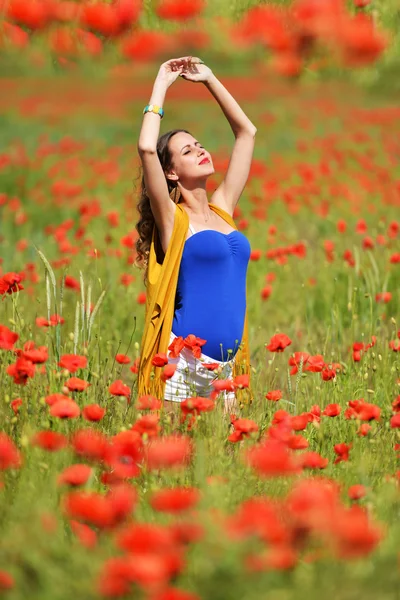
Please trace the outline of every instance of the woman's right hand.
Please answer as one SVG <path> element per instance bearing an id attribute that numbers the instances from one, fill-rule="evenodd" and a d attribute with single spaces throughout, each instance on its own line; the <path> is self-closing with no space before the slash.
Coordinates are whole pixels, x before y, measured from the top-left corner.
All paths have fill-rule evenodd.
<path id="1" fill-rule="evenodd" d="M 183 57 L 169 60 L 163 63 L 160 67 L 156 80 L 160 81 L 168 87 L 177 79 L 184 70 L 190 66 L 191 56 L 186 56 L 188 57 Z"/>

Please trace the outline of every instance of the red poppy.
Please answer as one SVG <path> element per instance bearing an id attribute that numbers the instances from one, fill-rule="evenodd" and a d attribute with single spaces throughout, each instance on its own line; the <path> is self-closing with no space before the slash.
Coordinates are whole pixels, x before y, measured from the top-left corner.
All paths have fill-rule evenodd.
<path id="1" fill-rule="evenodd" d="M 161 0 L 157 6 L 156 13 L 160 18 L 169 20 L 184 21 L 199 15 L 205 7 L 205 3 L 204 0 Z"/>
<path id="2" fill-rule="evenodd" d="M 341 444 L 335 444 L 334 449 L 335 453 L 337 454 L 337 458 L 335 459 L 334 464 L 336 464 L 343 461 L 348 461 L 349 459 L 349 453 L 352 446 L 352 444 L 339 443 Z"/>
<path id="3" fill-rule="evenodd" d="M 13 589 L 15 585 L 15 581 L 13 577 L 7 572 L 3 570 L 0 570 L 0 591 L 4 591 Z"/>
<path id="4" fill-rule="evenodd" d="M 139 357 L 135 359 L 134 364 L 130 367 L 130 371 L 133 373 L 137 374 L 139 369 L 140 359 L 140 357 Z"/>
<path id="5" fill-rule="evenodd" d="M 106 436 L 99 431 L 89 428 L 87 429 L 81 429 L 75 433 L 71 441 L 71 446 L 76 454 L 88 460 L 98 461 L 100 462 L 104 460 L 108 452 L 110 444 Z"/>
<path id="6" fill-rule="evenodd" d="M 7 17 L 16 23 L 21 26 L 27 27 L 32 30 L 39 30 L 45 28 L 51 21 L 53 16 L 50 4 L 39 0 L 33 0 L 28 3 L 24 0 L 11 0 L 7 12 Z"/>
<path id="7" fill-rule="evenodd" d="M 239 389 L 248 388 L 249 386 L 249 381 L 250 377 L 249 374 L 245 374 L 241 375 L 237 375 L 233 380 L 234 387 Z"/>
<path id="8" fill-rule="evenodd" d="M 118 548 L 133 555 L 153 553 L 165 553 L 172 552 L 176 545 L 175 539 L 170 528 L 164 525 L 153 523 L 143 523 L 137 522 L 128 524 L 120 531 L 116 534 L 116 544 Z"/>
<path id="9" fill-rule="evenodd" d="M 291 357 L 290 358 L 288 364 L 294 368 L 290 371 L 291 376 L 292 375 L 298 374 L 297 373 L 302 360 L 303 363 L 303 369 L 302 369 L 304 372 L 304 365 L 309 362 L 310 355 L 307 353 L 301 352 L 297 352 Z"/>
<path id="10" fill-rule="evenodd" d="M 226 391 L 231 392 L 236 390 L 233 380 L 229 379 L 218 379 L 214 381 L 211 384 L 215 391 L 219 393 L 223 391 Z"/>
<path id="11" fill-rule="evenodd" d="M 83 546 L 90 549 L 95 547 L 97 544 L 97 535 L 95 531 L 88 526 L 84 524 L 74 520 L 70 520 L 70 524 L 72 532 L 76 535 L 82 545 Z"/>
<path id="12" fill-rule="evenodd" d="M 177 368 L 177 364 L 167 364 L 164 368 L 161 375 L 161 380 L 164 382 L 169 379 L 172 378 Z"/>
<path id="13" fill-rule="evenodd" d="M 347 18 L 342 24 L 339 42 L 342 51 L 343 59 L 346 65 L 355 67 L 360 66 L 364 66 L 377 60 L 384 50 L 387 44 L 386 40 L 382 34 L 378 31 L 372 19 L 363 14 L 359 14 L 352 18 Z"/>
<path id="14" fill-rule="evenodd" d="M 358 419 L 364 421 L 379 420 L 381 411 L 380 407 L 374 404 L 365 402 L 363 401 L 354 401 L 355 405 L 352 405 L 352 402 L 349 402 L 350 407 L 352 407 L 355 411 Z"/>
<path id="15" fill-rule="evenodd" d="M 365 436 L 372 430 L 372 427 L 368 424 L 367 423 L 360 425 L 360 426 L 357 432 L 357 435 L 364 437 Z"/>
<path id="16" fill-rule="evenodd" d="M 31 440 L 31 443 L 33 446 L 37 446 L 43 449 L 51 452 L 55 452 L 67 446 L 68 442 L 67 438 L 62 434 L 57 432 L 51 431 L 40 431 L 35 434 Z"/>
<path id="17" fill-rule="evenodd" d="M 105 462 L 108 466 L 112 468 L 114 473 L 119 479 L 132 478 L 139 476 L 141 471 L 138 465 L 142 462 L 143 454 L 143 443 L 139 433 L 132 430 L 127 430 L 119 433 L 111 438 L 106 455 Z"/>
<path id="18" fill-rule="evenodd" d="M 166 354 L 164 353 L 158 353 L 153 357 L 152 361 L 152 365 L 156 366 L 157 367 L 162 367 L 168 364 L 168 358 Z"/>
<path id="19" fill-rule="evenodd" d="M 325 363 L 324 359 L 322 355 L 309 355 L 307 362 L 304 364 L 303 369 L 304 372 L 322 372 L 323 369 L 325 365 Z"/>
<path id="20" fill-rule="evenodd" d="M 70 400 L 69 396 L 59 393 L 55 393 L 49 395 L 45 397 L 45 402 L 50 406 L 51 406 L 60 400 Z"/>
<path id="21" fill-rule="evenodd" d="M 197 505 L 200 499 L 200 491 L 196 488 L 188 488 L 180 487 L 182 488 L 162 489 L 152 493 L 150 500 L 150 504 L 155 511 L 162 512 L 172 513 L 175 514 L 190 509 Z"/>
<path id="22" fill-rule="evenodd" d="M 57 481 L 58 485 L 62 485 L 66 484 L 74 487 L 78 486 L 83 485 L 87 482 L 92 473 L 92 468 L 87 465 L 83 464 L 75 464 L 68 467 L 58 476 Z"/>
<path id="23" fill-rule="evenodd" d="M 97 585 L 97 592 L 103 597 L 118 597 L 127 596 L 131 590 L 132 578 L 130 566 L 130 561 L 125 556 L 123 557 L 108 558 L 102 566 Z"/>
<path id="24" fill-rule="evenodd" d="M 65 319 L 62 317 L 56 314 L 55 314 L 50 317 L 50 320 L 45 319 L 47 318 L 41 317 L 37 317 L 36 320 L 36 325 L 39 327 L 43 327 L 56 326 L 57 324 L 61 324 L 65 323 Z"/>
<path id="25" fill-rule="evenodd" d="M 392 297 L 392 296 L 391 292 L 380 292 L 382 293 L 377 293 L 375 297 L 376 302 L 378 302 L 387 303 L 391 301 Z"/>
<path id="26" fill-rule="evenodd" d="M 293 342 L 286 334 L 277 334 L 272 336 L 270 340 L 269 345 L 266 345 L 266 348 L 272 352 L 281 352 Z"/>
<path id="27" fill-rule="evenodd" d="M 322 414 L 325 416 L 331 417 L 335 417 L 339 415 L 341 411 L 341 408 L 339 404 L 331 404 L 327 405 Z"/>
<path id="28" fill-rule="evenodd" d="M 364 486 L 360 484 L 356 484 L 351 486 L 348 490 L 348 497 L 352 500 L 358 500 L 366 496 L 366 490 Z"/>
<path id="29" fill-rule="evenodd" d="M 60 400 L 51 406 L 49 411 L 51 416 L 57 417 L 62 419 L 67 418 L 74 418 L 79 417 L 80 413 L 80 409 L 77 403 L 71 399 L 66 400 Z"/>
<path id="30" fill-rule="evenodd" d="M 24 350 L 18 352 L 19 357 L 20 356 L 27 360 L 31 361 L 34 364 L 41 364 L 45 363 L 48 359 L 48 349 L 46 346 L 42 346 L 35 348 L 35 342 L 28 342 L 24 344 Z"/>
<path id="31" fill-rule="evenodd" d="M 271 391 L 270 391 L 265 395 L 266 399 L 271 401 L 276 402 L 283 398 L 281 390 L 273 390 Z"/>
<path id="32" fill-rule="evenodd" d="M 170 525 L 170 529 L 176 542 L 182 545 L 186 545 L 197 542 L 204 538 L 205 534 L 205 530 L 202 525 L 191 520 L 186 520 L 180 519 Z M 209 480 L 206 482 L 209 483 Z"/>
<path id="33" fill-rule="evenodd" d="M 180 403 L 180 408 L 183 415 L 193 414 L 197 415 L 203 412 L 209 412 L 215 409 L 215 402 L 209 398 L 199 397 L 192 397 L 187 399 Z"/>
<path id="34" fill-rule="evenodd" d="M 235 443 L 241 441 L 245 438 L 249 437 L 250 434 L 259 431 L 259 427 L 253 420 L 247 419 L 234 419 L 233 422 L 234 431 L 228 438 L 229 441 Z"/>
<path id="35" fill-rule="evenodd" d="M 88 382 L 76 377 L 71 377 L 73 378 L 69 378 L 65 383 L 66 388 L 67 387 L 69 391 L 76 392 L 81 392 L 86 390 L 91 384 Z"/>
<path id="36" fill-rule="evenodd" d="M 323 469 L 327 467 L 328 463 L 328 459 L 322 457 L 318 452 L 309 451 L 304 453 L 299 456 L 299 462 L 302 468 L 315 469 Z"/>
<path id="37" fill-rule="evenodd" d="M 324 368 L 321 372 L 321 376 L 324 381 L 329 381 L 336 378 L 336 372 L 334 369 L 328 368 Z"/>
<path id="38" fill-rule="evenodd" d="M 147 62 L 153 60 L 171 46 L 171 41 L 169 36 L 165 33 L 161 31 L 146 31 L 136 30 L 133 34 L 125 38 L 122 42 L 120 47 L 122 55 L 131 60 Z M 146 292 L 140 292 L 136 300 L 138 304 L 146 304 Z"/>
<path id="39" fill-rule="evenodd" d="M 191 349 L 192 353 L 192 354 L 195 358 L 200 359 L 202 354 L 201 347 L 205 345 L 208 341 L 198 337 L 197 337 L 193 334 L 189 334 L 184 340 L 185 347 Z"/>
<path id="40" fill-rule="evenodd" d="M 185 344 L 184 340 L 182 336 L 177 336 L 168 347 L 169 353 L 168 357 L 171 358 L 177 358 L 185 346 Z"/>
<path id="41" fill-rule="evenodd" d="M 131 358 L 130 360 L 129 356 L 122 354 L 117 354 L 115 357 L 116 362 L 117 362 L 120 364 L 128 364 L 131 362 Z"/>
<path id="42" fill-rule="evenodd" d="M 22 465 L 22 457 L 19 451 L 12 440 L 4 433 L 0 431 L 0 470 L 4 470 L 18 468 Z"/>
<path id="43" fill-rule="evenodd" d="M 390 418 L 390 427 L 394 429 L 395 428 L 400 428 L 400 411 Z"/>
<path id="44" fill-rule="evenodd" d="M 10 403 L 10 405 L 14 413 L 15 414 L 17 414 L 19 412 L 19 408 L 22 406 L 23 402 L 21 398 L 19 398 L 12 400 Z"/>
<path id="45" fill-rule="evenodd" d="M 71 373 L 75 373 L 78 369 L 82 369 L 87 367 L 87 360 L 86 356 L 83 356 L 71 354 L 61 355 L 58 365 L 59 366 L 67 370 Z"/>
<path id="46" fill-rule="evenodd" d="M 69 275 L 68 274 L 65 278 L 64 284 L 66 288 L 67 288 L 80 292 L 80 283 L 76 279 Z"/>
<path id="47" fill-rule="evenodd" d="M 130 396 L 131 391 L 129 387 L 130 386 L 125 385 L 122 380 L 116 380 L 110 385 L 108 389 L 111 395 L 119 396 L 123 396 L 129 398 Z"/>
<path id="48" fill-rule="evenodd" d="M 290 427 L 295 431 L 300 431 L 305 429 L 310 420 L 309 415 L 309 413 L 303 413 L 300 415 L 292 416 L 290 419 Z"/>
<path id="49" fill-rule="evenodd" d="M 0 295 L 11 294 L 23 290 L 24 288 L 21 283 L 22 279 L 21 275 L 13 272 L 11 272 L 3 275 L 0 279 Z"/>
<path id="50" fill-rule="evenodd" d="M 6 368 L 7 375 L 8 374 L 14 378 L 14 384 L 26 385 L 29 378 L 33 377 L 35 373 L 35 364 L 28 360 L 22 357 L 21 357 L 16 360 L 17 361 Z"/>
<path id="51" fill-rule="evenodd" d="M 261 298 L 264 300 L 268 299 L 271 296 L 272 292 L 272 286 L 266 285 L 268 286 L 264 286 L 261 290 Z"/>
<path id="52" fill-rule="evenodd" d="M 113 513 L 113 525 L 118 525 L 124 522 L 132 513 L 136 506 L 138 499 L 138 495 L 136 489 L 128 483 L 124 482 L 119 482 L 111 488 L 107 494 L 107 498 L 112 507 Z"/>
<path id="53" fill-rule="evenodd" d="M 12 350 L 14 345 L 19 338 L 19 334 L 12 332 L 4 325 L 0 325 L 0 349 L 7 350 Z"/>
<path id="54" fill-rule="evenodd" d="M 246 455 L 247 461 L 252 468 L 256 470 L 259 475 L 266 477 L 271 477 L 291 475 L 299 472 L 299 467 L 285 444 L 277 440 L 268 439 L 263 444 L 258 444 L 247 451 Z"/>
<path id="55" fill-rule="evenodd" d="M 301 435 L 296 435 L 294 434 L 289 436 L 287 443 L 288 447 L 289 448 L 293 450 L 299 450 L 306 449 L 309 445 L 309 444 L 306 438 L 305 438 Z"/>
<path id="56" fill-rule="evenodd" d="M 156 414 L 149 414 L 144 416 L 143 416 L 136 421 L 132 427 L 132 430 L 139 433 L 142 437 L 145 433 L 148 438 L 159 436 L 158 435 L 161 429 L 159 425 L 159 421 L 160 417 Z"/>
<path id="57" fill-rule="evenodd" d="M 143 395 L 137 399 L 136 408 L 139 410 L 160 410 L 162 407 L 162 402 L 153 396 L 149 395 Z"/>
<path id="58" fill-rule="evenodd" d="M 152 439 L 145 449 L 145 462 L 148 469 L 152 470 L 184 466 L 190 461 L 193 450 L 190 438 L 184 436 L 173 435 Z"/>
<path id="59" fill-rule="evenodd" d="M 282 409 L 281 410 L 277 410 L 274 414 L 272 422 L 272 425 L 283 424 L 287 424 L 289 428 L 290 426 L 291 428 L 290 421 L 291 417 L 288 412 Z"/>
<path id="60" fill-rule="evenodd" d="M 348 509 L 342 508 L 336 512 L 335 525 L 332 531 L 332 535 L 335 546 L 337 556 L 342 559 L 347 559 L 360 558 L 366 556 L 372 552 L 383 537 L 383 532 L 381 528 L 370 520 L 367 512 L 357 505 L 353 505 Z"/>
<path id="61" fill-rule="evenodd" d="M 91 404 L 85 406 L 83 410 L 82 415 L 84 419 L 93 422 L 98 422 L 103 419 L 107 409 L 101 407 L 97 404 Z"/>
<path id="62" fill-rule="evenodd" d="M 113 525 L 114 517 L 112 506 L 106 496 L 93 492 L 73 491 L 64 497 L 63 508 L 66 515 L 71 519 L 77 520 L 102 529 L 111 527 Z"/>

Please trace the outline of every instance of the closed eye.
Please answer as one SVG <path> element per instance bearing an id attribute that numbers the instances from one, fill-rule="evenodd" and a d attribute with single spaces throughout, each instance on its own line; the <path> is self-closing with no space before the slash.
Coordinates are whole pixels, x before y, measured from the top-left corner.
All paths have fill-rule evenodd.
<path id="1" fill-rule="evenodd" d="M 184 151 L 184 155 L 188 154 L 191 150 L 189 148 L 185 153 Z M 200 145 L 197 147 L 204 149 L 204 147 Z"/>

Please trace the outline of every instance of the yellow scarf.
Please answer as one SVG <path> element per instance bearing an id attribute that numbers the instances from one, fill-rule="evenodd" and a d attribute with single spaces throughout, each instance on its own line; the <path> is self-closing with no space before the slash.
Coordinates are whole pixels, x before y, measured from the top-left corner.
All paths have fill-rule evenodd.
<path id="1" fill-rule="evenodd" d="M 148 394 L 152 395 L 163 400 L 165 384 L 161 379 L 162 368 L 152 366 L 152 359 L 156 353 L 168 353 L 169 340 L 173 322 L 176 291 L 180 264 L 189 225 L 189 218 L 185 210 L 177 203 L 176 208 L 173 232 L 164 259 L 157 228 L 153 228 L 148 267 L 144 331 L 142 336 L 140 360 L 137 383 L 139 396 Z M 233 371 L 233 376 L 248 374 L 251 379 L 251 370 L 248 337 L 248 321 L 246 308 L 243 337 L 241 345 L 235 356 Z M 249 384 L 249 388 L 237 389 L 236 396 L 240 405 L 251 403 L 254 398 Z M 209 207 L 233 227 L 237 229 L 236 225 L 233 219 L 227 212 L 213 204 L 209 202 Z"/>

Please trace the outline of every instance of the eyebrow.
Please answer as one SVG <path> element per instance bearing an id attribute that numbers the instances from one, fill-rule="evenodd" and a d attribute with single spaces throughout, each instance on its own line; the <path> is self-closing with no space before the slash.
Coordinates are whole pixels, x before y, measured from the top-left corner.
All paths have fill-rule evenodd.
<path id="1" fill-rule="evenodd" d="M 185 145 L 183 148 L 182 146 L 181 152 L 182 154 L 182 151 L 187 147 L 191 145 L 189 144 Z M 197 141 L 196 140 L 195 145 L 201 145 L 201 143 Z"/>

